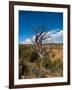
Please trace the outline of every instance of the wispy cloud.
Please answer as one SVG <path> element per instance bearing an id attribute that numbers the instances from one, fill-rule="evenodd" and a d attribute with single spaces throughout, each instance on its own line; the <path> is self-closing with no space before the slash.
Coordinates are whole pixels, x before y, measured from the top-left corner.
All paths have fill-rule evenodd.
<path id="1" fill-rule="evenodd" d="M 46 35 L 47 36 L 51 36 L 51 38 L 48 38 L 42 42 L 45 43 L 63 43 L 63 30 L 53 30 L 49 31 Z M 22 43 L 25 44 L 33 44 L 32 39 L 34 42 L 35 38 L 35 34 L 32 38 L 28 38 Z"/>
<path id="2" fill-rule="evenodd" d="M 31 40 L 32 39 L 27 39 L 22 43 L 25 44 L 33 44 Z"/>
<path id="3" fill-rule="evenodd" d="M 61 31 L 55 33 L 51 35 L 54 43 L 63 43 L 63 30 L 59 30 Z"/>

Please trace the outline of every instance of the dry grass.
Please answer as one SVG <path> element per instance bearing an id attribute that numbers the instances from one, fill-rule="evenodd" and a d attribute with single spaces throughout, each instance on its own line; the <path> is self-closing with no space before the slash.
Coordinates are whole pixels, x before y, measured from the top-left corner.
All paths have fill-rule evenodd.
<path id="1" fill-rule="evenodd" d="M 63 75 L 63 45 L 61 44 L 56 45 L 58 44 L 51 44 L 47 45 L 43 45 L 42 47 L 46 48 L 47 51 L 50 47 L 51 48 L 51 52 L 45 54 L 43 58 L 40 58 L 35 50 L 34 50 L 32 45 L 19 45 L 19 78 L 21 79 L 36 78 L 43 78 L 58 77 L 62 77 Z"/>

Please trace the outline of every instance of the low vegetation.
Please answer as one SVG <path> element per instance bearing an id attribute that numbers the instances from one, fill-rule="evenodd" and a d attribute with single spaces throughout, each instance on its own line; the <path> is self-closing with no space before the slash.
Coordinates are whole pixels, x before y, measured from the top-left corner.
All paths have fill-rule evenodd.
<path id="1" fill-rule="evenodd" d="M 37 78 L 43 78 L 58 77 L 62 77 L 63 75 L 63 55 L 62 57 L 63 51 L 63 47 L 62 49 L 63 45 L 62 44 L 60 45 L 61 44 L 57 45 L 53 45 L 51 51 L 47 53 L 46 52 L 42 58 L 41 58 L 38 53 L 33 47 L 35 46 L 31 45 L 21 45 L 20 43 L 19 48 L 19 78 L 22 79 Z M 49 47 L 49 45 L 43 45 L 43 48 L 44 46 L 47 50 Z"/>

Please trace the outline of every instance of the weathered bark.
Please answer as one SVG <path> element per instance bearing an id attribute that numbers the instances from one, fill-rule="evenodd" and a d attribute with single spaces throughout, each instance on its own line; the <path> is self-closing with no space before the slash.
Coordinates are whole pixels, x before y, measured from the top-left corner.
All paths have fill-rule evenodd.
<path id="1" fill-rule="evenodd" d="M 35 40 L 33 41 L 32 39 L 33 44 L 34 42 L 35 48 L 37 51 L 40 57 L 44 56 L 43 55 L 42 47 L 43 41 L 47 39 L 47 38 L 51 38 L 52 37 L 48 36 L 47 32 L 48 34 L 47 30 L 48 32 L 48 28 L 45 26 L 39 26 L 41 27 L 32 28 L 35 34 Z"/>

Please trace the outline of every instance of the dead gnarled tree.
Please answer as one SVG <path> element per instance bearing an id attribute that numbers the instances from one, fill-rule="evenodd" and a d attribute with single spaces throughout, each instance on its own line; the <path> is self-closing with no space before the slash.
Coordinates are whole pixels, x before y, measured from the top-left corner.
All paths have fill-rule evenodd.
<path id="1" fill-rule="evenodd" d="M 43 51 L 42 50 L 42 46 L 45 40 L 52 37 L 49 35 L 48 34 L 48 30 L 47 26 L 41 25 L 43 26 L 36 27 L 32 27 L 34 34 L 35 32 L 35 36 L 34 40 L 31 40 L 35 46 L 35 48 L 40 56 L 42 56 Z"/>

